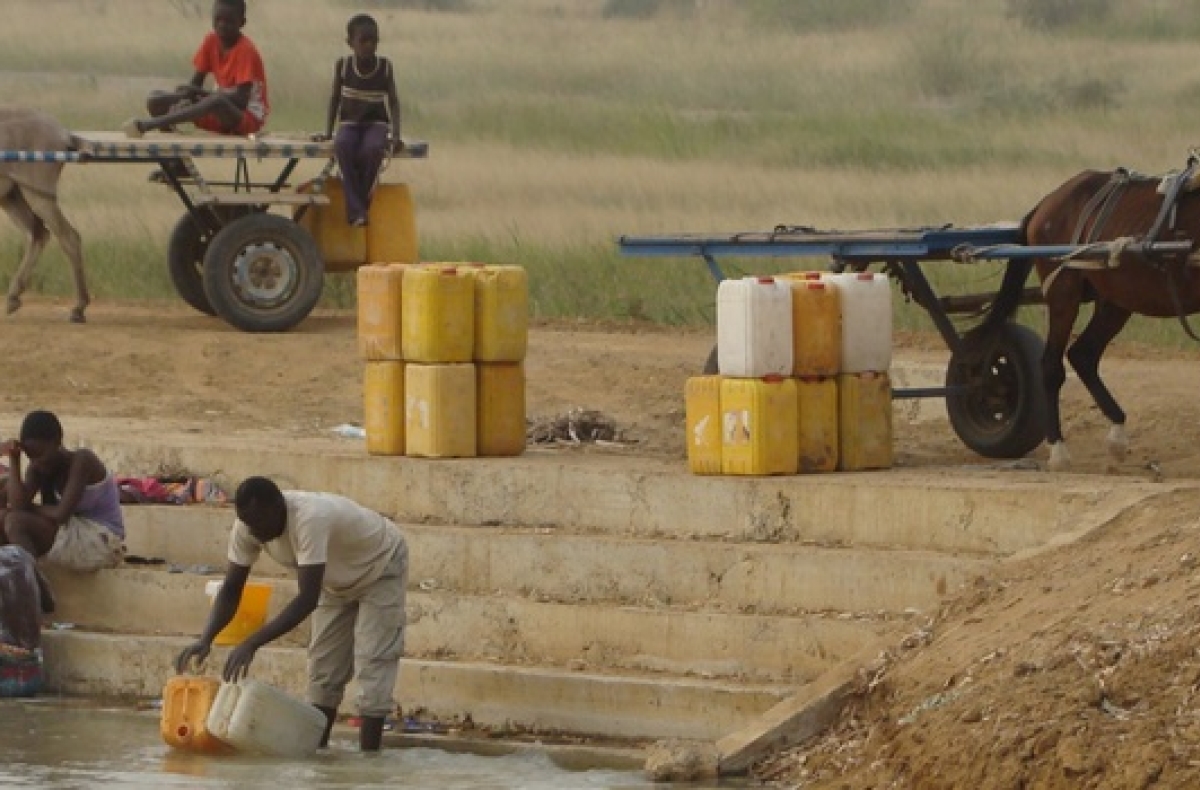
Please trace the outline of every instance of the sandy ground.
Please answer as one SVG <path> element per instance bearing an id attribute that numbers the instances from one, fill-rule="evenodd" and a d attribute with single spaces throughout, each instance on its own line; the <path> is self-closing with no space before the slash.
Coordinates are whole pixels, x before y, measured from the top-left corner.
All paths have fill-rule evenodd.
<path id="1" fill-rule="evenodd" d="M 32 296 L 20 313 L 0 323 L 4 352 L 0 414 L 16 415 L 6 424 L 0 420 L 0 437 L 15 431 L 20 414 L 34 407 L 60 411 L 70 433 L 69 416 L 144 418 L 149 424 L 197 427 L 213 432 L 263 429 L 289 436 L 328 436 L 335 425 L 362 422 L 361 363 L 357 353 L 354 315 L 347 313 L 315 313 L 296 331 L 278 335 L 249 335 L 175 304 L 93 304 L 87 325 L 66 323 L 67 303 L 49 302 Z M 686 378 L 697 373 L 714 341 L 712 332 L 678 332 L 643 326 L 557 323 L 534 327 L 527 361 L 528 413 L 534 422 L 552 419 L 576 408 L 597 410 L 612 418 L 633 452 L 683 459 L 683 389 Z M 1200 448 L 1194 427 L 1200 414 L 1200 366 L 1194 365 L 1195 353 L 1116 348 L 1101 370 L 1128 413 L 1132 454 L 1116 473 L 1131 476 L 1200 477 Z M 895 422 L 897 465 L 939 467 L 990 463 L 965 448 L 935 410 L 910 401 L 898 404 Z M 1079 473 L 1105 472 L 1104 441 L 1107 425 L 1076 380 L 1065 388 L 1064 423 Z M 936 337 L 898 337 L 897 359 L 921 364 L 940 377 L 947 355 Z M 1047 453 L 1042 447 L 1030 457 L 1044 463 Z"/>
<path id="2" fill-rule="evenodd" d="M 832 734 L 759 765 L 760 774 L 785 785 L 859 788 L 1200 787 L 1200 720 L 1194 699 L 1200 686 L 1200 617 L 1192 601 L 1200 588 L 1200 490 L 1167 491 L 1160 498 L 1122 516 L 1081 544 L 1008 564 L 993 578 L 981 579 L 864 672 L 859 696 Z M 294 333 L 250 336 L 177 306 L 96 303 L 83 327 L 66 323 L 67 306 L 32 297 L 20 313 L 4 321 L 0 435 L 12 434 L 22 411 L 45 407 L 61 413 L 69 434 L 71 417 L 116 417 L 145 421 L 145 431 L 182 428 L 207 432 L 267 430 L 281 438 L 329 436 L 333 426 L 362 421 L 360 373 L 352 314 L 315 314 Z M 683 463 L 683 382 L 700 367 L 712 342 L 711 333 L 556 323 L 533 328 L 527 367 L 529 416 L 544 421 L 576 408 L 597 410 L 613 419 L 627 444 L 591 451 L 650 454 Z M 1131 456 L 1113 474 L 1170 481 L 1200 478 L 1199 372 L 1194 353 L 1118 348 L 1101 370 L 1130 414 Z M 967 452 L 943 419 L 901 405 L 895 422 L 898 465 L 945 475 L 964 465 L 997 464 Z M 1077 382 L 1069 381 L 1063 414 L 1079 472 L 1103 473 L 1105 424 Z M 905 337 L 899 339 L 897 358 L 944 370 L 945 354 L 936 339 Z M 1014 474 L 1051 474 L 1031 468 Z M 1044 447 L 1031 457 L 1044 464 Z"/>

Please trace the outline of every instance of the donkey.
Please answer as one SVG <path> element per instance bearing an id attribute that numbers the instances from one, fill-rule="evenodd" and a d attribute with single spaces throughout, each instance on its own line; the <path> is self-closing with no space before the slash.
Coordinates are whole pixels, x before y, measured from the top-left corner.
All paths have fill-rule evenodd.
<path id="1" fill-rule="evenodd" d="M 76 303 L 70 314 L 70 322 L 83 323 L 90 298 L 86 285 L 80 235 L 63 214 L 58 203 L 58 183 L 65 162 L 0 162 L 0 206 L 27 237 L 24 255 L 7 293 L 7 313 L 12 314 L 21 307 L 21 296 L 27 287 L 30 276 L 51 234 L 56 238 L 70 261 L 76 289 Z M 69 134 L 57 121 L 40 111 L 0 105 L 0 150 L 11 150 L 55 152 L 69 150 Z"/>
<path id="2" fill-rule="evenodd" d="M 1012 316 L 1031 267 L 1038 272 L 1047 311 L 1048 330 L 1041 369 L 1047 410 L 1046 439 L 1050 448 L 1049 469 L 1063 472 L 1071 466 L 1060 418 L 1060 392 L 1066 378 L 1064 356 L 1111 425 L 1106 442 L 1111 462 L 1118 462 L 1127 455 L 1126 415 L 1099 375 L 1101 356 L 1133 315 L 1179 318 L 1188 334 L 1197 339 L 1186 318 L 1200 311 L 1200 280 L 1196 244 L 1200 239 L 1200 193 L 1195 188 L 1200 166 L 1191 158 L 1186 171 L 1167 179 L 1136 175 L 1124 170 L 1079 172 L 1043 198 L 1022 221 L 1022 233 L 1028 245 L 1108 245 L 1102 257 L 1080 256 L 1011 261 L 985 326 Z M 1148 251 L 1146 245 L 1155 242 L 1179 242 L 1189 251 L 1158 254 Z M 1095 305 L 1083 331 L 1073 339 L 1071 335 L 1082 305 L 1088 301 Z"/>

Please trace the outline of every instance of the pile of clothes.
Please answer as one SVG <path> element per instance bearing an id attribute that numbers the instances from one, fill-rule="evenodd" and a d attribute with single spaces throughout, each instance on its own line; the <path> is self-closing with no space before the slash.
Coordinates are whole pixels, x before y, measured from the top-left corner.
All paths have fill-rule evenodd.
<path id="1" fill-rule="evenodd" d="M 125 504 L 225 504 L 228 500 L 226 493 L 214 482 L 209 478 L 186 476 L 153 476 L 149 477 L 118 477 L 117 482 L 120 490 L 121 502 Z"/>

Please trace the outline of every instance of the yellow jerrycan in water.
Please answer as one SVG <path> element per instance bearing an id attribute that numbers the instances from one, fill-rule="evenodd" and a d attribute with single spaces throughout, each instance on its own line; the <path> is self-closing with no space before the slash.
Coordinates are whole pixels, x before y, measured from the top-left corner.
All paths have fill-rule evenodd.
<path id="1" fill-rule="evenodd" d="M 191 675 L 179 675 L 169 679 L 164 688 L 160 726 L 160 733 L 164 742 L 171 747 L 186 751 L 210 754 L 220 754 L 232 752 L 232 748 L 208 731 L 206 721 L 220 686 L 220 681 L 215 678 Z"/>

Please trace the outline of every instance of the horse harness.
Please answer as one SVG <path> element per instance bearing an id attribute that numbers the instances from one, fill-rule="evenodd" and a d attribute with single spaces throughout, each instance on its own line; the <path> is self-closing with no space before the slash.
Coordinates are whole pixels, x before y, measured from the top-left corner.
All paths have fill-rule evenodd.
<path id="1" fill-rule="evenodd" d="M 1120 265 L 1121 257 L 1136 239 L 1129 237 L 1114 239 L 1109 244 L 1109 254 L 1101 261 L 1091 257 L 1113 212 L 1131 183 L 1150 178 L 1133 173 L 1125 168 L 1117 168 L 1111 177 L 1089 200 L 1079 217 L 1071 239 L 1071 245 L 1080 245 L 1078 250 L 1062 258 L 1059 266 L 1042 281 L 1042 293 L 1047 295 L 1058 275 L 1065 268 L 1093 270 L 1113 269 Z M 1161 179 L 1158 192 L 1163 195 L 1163 200 L 1152 226 L 1141 241 L 1150 244 L 1158 240 L 1165 227 L 1174 230 L 1180 196 L 1193 187 L 1192 182 L 1200 176 L 1200 158 L 1195 150 L 1189 156 L 1184 171 L 1169 174 Z M 1168 290 L 1179 321 L 1186 334 L 1195 341 L 1200 342 L 1200 337 L 1190 326 L 1178 292 L 1177 275 L 1182 266 L 1169 265 L 1180 262 L 1178 258 L 1144 252 L 1143 258 L 1166 277 Z"/>

